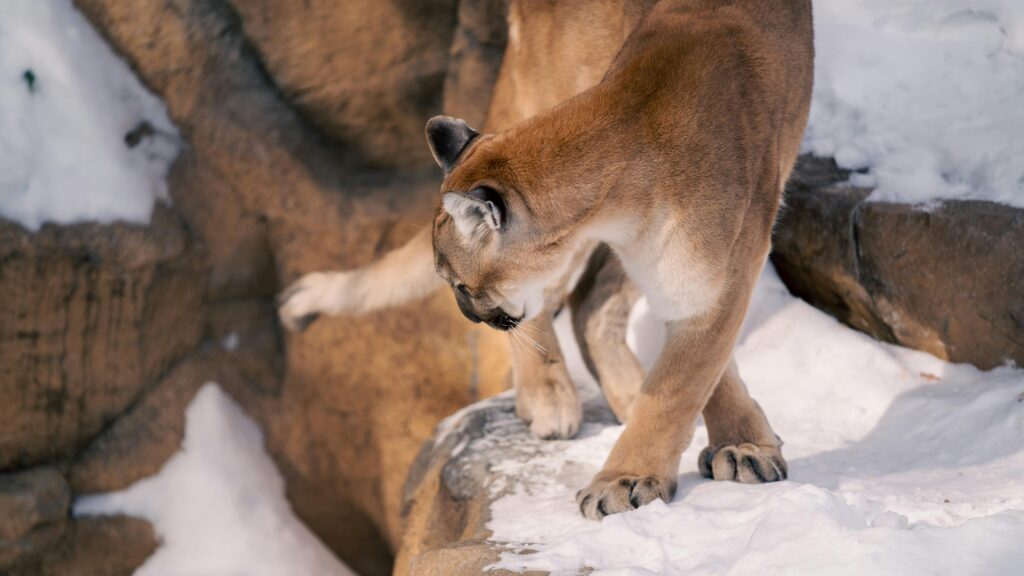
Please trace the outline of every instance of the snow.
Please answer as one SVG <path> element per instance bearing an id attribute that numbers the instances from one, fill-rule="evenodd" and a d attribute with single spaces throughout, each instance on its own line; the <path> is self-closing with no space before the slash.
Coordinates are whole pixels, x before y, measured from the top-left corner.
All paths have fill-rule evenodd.
<path id="1" fill-rule="evenodd" d="M 697 455 L 708 439 L 702 423 L 681 462 L 678 493 L 670 505 L 660 502 L 596 522 L 581 518 L 573 496 L 600 467 L 623 427 L 586 423 L 576 440 L 550 443 L 551 448 L 530 461 L 495 461 L 491 470 L 520 481 L 520 485 L 492 503 L 491 540 L 507 547 L 496 567 L 514 570 L 532 569 L 570 575 L 587 566 L 599 575 L 690 574 L 1015 574 L 1024 561 L 1024 373 L 1009 366 L 984 373 L 968 365 L 950 364 L 928 354 L 877 342 L 789 295 L 770 266 L 763 274 L 736 352 L 741 373 L 785 444 L 791 475 L 789 481 L 755 486 L 705 480 L 696 471 Z M 641 345 L 637 355 L 649 365 L 660 344 L 660 329 L 642 303 L 632 321 L 631 344 Z M 572 345 L 565 345 L 574 376 L 581 368 Z"/>
<path id="2" fill-rule="evenodd" d="M 240 341 L 239 335 L 235 332 L 231 332 L 224 337 L 221 342 L 221 347 L 226 351 L 232 352 L 237 350 L 239 345 Z"/>
<path id="3" fill-rule="evenodd" d="M 329 576 L 347 576 L 353 574 L 294 515 L 285 497 L 284 481 L 264 449 L 260 430 L 215 383 L 207 383 L 196 395 L 186 412 L 186 429 L 181 451 L 171 458 L 157 475 L 140 481 L 122 491 L 79 498 L 74 505 L 75 515 L 124 514 L 145 518 L 152 523 L 162 542 L 156 552 L 135 572 L 135 576 L 226 576 L 236 574 L 250 576 L 288 576 L 306 574 Z"/>
<path id="4" fill-rule="evenodd" d="M 179 148 L 176 130 L 167 117 L 164 105 L 141 85 L 127 65 L 117 57 L 79 12 L 72 7 L 71 0 L 3 0 L 0 4 L 0 215 L 35 231 L 44 222 L 68 223 L 82 220 L 148 222 L 155 199 L 167 200 L 166 173 Z M 131 148 L 125 142 L 126 134 L 136 129 L 144 121 L 153 131 Z"/>
<path id="5" fill-rule="evenodd" d="M 877 188 L 870 200 L 930 204 L 945 199 L 973 199 L 988 200 L 1024 208 L 1024 59 L 1024 3 L 1020 0 L 830 0 L 814 3 L 816 46 L 815 86 L 804 151 L 820 156 L 834 156 L 841 167 L 863 171 L 852 178 L 854 184 Z"/>

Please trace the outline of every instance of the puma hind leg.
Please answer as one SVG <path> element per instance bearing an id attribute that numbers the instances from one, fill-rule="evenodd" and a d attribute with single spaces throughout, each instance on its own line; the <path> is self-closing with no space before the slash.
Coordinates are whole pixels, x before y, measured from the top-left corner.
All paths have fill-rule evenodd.
<path id="1" fill-rule="evenodd" d="M 630 313 L 641 295 L 639 289 L 627 276 L 620 262 L 607 245 L 602 244 L 594 250 L 581 277 L 569 298 L 571 308 L 574 333 L 585 364 L 598 383 L 609 406 L 620 422 L 627 422 L 634 401 L 639 393 L 645 373 L 626 341 Z"/>
<path id="2" fill-rule="evenodd" d="M 704 409 L 703 413 L 709 436 L 709 446 L 703 449 L 698 458 L 698 468 L 704 477 L 719 480 L 729 480 L 751 484 L 785 480 L 788 476 L 788 466 L 781 453 L 782 441 L 772 430 L 764 413 L 758 404 L 749 394 L 739 374 L 736 363 L 732 360 Z"/>

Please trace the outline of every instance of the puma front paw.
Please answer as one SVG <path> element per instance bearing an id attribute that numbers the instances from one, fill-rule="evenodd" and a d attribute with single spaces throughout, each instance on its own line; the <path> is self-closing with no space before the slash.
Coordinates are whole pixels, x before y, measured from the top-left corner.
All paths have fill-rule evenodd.
<path id="1" fill-rule="evenodd" d="M 582 423 L 582 404 L 574 384 L 566 374 L 565 378 L 546 378 L 542 384 L 532 384 L 520 385 L 516 391 L 516 412 L 520 419 L 528 423 L 532 434 L 540 439 L 569 439 L 576 435 Z"/>
<path id="2" fill-rule="evenodd" d="M 722 444 L 714 447 L 708 446 L 700 453 L 698 463 L 702 476 L 716 480 L 730 480 L 748 484 L 772 482 L 786 479 L 788 475 L 788 468 L 779 448 L 774 446 L 760 446 L 748 443 L 738 444 Z"/>
<path id="3" fill-rule="evenodd" d="M 654 475 L 607 474 L 601 472 L 588 486 L 577 493 L 576 498 L 581 513 L 585 518 L 599 520 L 608 515 L 638 508 L 659 498 L 667 503 L 674 497 L 678 485 L 675 479 Z"/>

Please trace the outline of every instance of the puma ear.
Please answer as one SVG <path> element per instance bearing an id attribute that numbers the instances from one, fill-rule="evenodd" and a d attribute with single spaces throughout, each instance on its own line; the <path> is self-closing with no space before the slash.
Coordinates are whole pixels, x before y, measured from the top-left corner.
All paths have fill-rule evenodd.
<path id="1" fill-rule="evenodd" d="M 435 116 L 429 120 L 426 126 L 426 133 L 428 144 L 437 163 L 446 173 L 450 171 L 470 142 L 479 135 L 476 131 L 469 127 L 465 121 L 445 116 Z"/>
<path id="2" fill-rule="evenodd" d="M 495 231 L 500 230 L 502 223 L 502 208 L 494 201 L 468 195 L 464 195 L 452 192 L 444 193 L 442 200 L 442 207 L 452 218 L 458 231 L 463 237 L 468 239 L 473 238 L 483 230 L 488 229 Z"/>

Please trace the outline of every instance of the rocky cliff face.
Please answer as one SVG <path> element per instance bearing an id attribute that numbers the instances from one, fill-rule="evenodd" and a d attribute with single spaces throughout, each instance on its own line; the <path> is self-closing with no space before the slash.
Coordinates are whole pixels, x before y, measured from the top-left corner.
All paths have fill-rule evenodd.
<path id="1" fill-rule="evenodd" d="M 284 336 L 277 327 L 272 298 L 283 284 L 307 270 L 357 266 L 402 243 L 427 221 L 438 178 L 421 133 L 425 118 L 445 111 L 481 122 L 505 42 L 502 2 L 368 2 L 341 10 L 331 2 L 263 2 L 208 0 L 131 3 L 85 0 L 75 3 L 153 91 L 164 99 L 186 145 L 168 177 L 172 204 L 159 208 L 150 226 L 47 226 L 34 235 L 9 222 L 0 225 L 0 348 L 0 407 L 5 424 L 0 439 L 0 477 L 25 487 L 35 505 L 12 508 L 0 569 L 56 573 L 81 550 L 114 546 L 133 532 L 136 521 L 68 519 L 68 505 L 73 495 L 119 489 L 156 472 L 180 445 L 184 407 L 204 381 L 216 380 L 262 423 L 269 448 L 289 482 L 289 495 L 297 512 L 348 564 L 366 575 L 388 573 L 400 529 L 399 496 L 406 469 L 437 420 L 461 406 L 505 387 L 504 341 L 464 322 L 446 294 L 404 309 L 355 320 L 322 320 L 303 336 Z M 155 546 L 152 533 L 142 529 L 125 564 L 109 573 L 129 573 Z M 48 472 L 23 479 L 21 470 L 40 465 Z M 239 346 L 227 351 L 220 342 L 233 333 Z"/>

